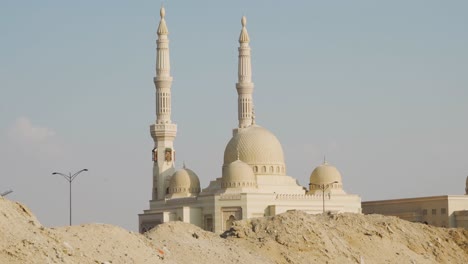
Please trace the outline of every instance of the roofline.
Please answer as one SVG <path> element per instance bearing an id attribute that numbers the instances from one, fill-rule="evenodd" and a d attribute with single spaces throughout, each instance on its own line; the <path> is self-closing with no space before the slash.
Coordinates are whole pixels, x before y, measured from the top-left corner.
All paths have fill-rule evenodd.
<path id="1" fill-rule="evenodd" d="M 424 201 L 444 200 L 453 199 L 467 199 L 468 201 L 468 195 L 441 195 L 437 196 L 431 196 L 421 197 L 403 198 L 393 199 L 383 200 L 363 201 L 362 204 L 369 204 L 388 203 L 409 202 Z"/>

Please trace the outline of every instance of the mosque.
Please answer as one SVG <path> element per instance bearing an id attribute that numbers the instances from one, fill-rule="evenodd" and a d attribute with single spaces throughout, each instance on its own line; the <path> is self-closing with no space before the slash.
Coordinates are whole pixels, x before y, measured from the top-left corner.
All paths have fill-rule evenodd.
<path id="1" fill-rule="evenodd" d="M 301 186 L 295 178 L 288 176 L 281 144 L 272 132 L 256 123 L 253 107 L 253 97 L 254 85 L 252 78 L 250 39 L 246 27 L 246 17 L 241 18 L 242 27 L 239 39 L 238 58 L 238 81 L 235 86 L 238 94 L 238 126 L 232 130 L 233 136 L 226 145 L 221 177 L 212 180 L 206 188 L 201 189 L 199 178 L 195 172 L 186 167 L 176 170 L 174 163 L 175 159 L 174 143 L 178 126 L 171 121 L 171 89 L 172 79 L 170 71 L 170 64 L 168 30 L 165 19 L 165 10 L 161 7 L 160 14 L 161 18 L 157 32 L 156 76 L 154 82 L 156 89 L 156 122 L 149 127 L 155 146 L 152 151 L 153 163 L 153 179 L 152 198 L 149 202 L 149 208 L 139 215 L 139 232 L 144 233 L 159 224 L 171 221 L 182 221 L 196 225 L 208 231 L 219 232 L 229 229 L 233 221 L 243 219 L 276 215 L 291 210 L 300 210 L 313 214 L 329 211 L 335 213 L 347 212 L 361 213 L 361 199 L 358 195 L 348 194 L 343 190 L 342 176 L 336 168 L 325 161 L 312 171 L 308 188 Z"/>

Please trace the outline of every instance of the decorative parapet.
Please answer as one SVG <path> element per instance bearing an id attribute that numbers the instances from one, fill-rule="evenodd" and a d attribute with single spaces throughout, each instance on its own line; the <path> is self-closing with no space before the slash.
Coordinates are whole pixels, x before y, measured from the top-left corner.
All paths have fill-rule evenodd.
<path id="1" fill-rule="evenodd" d="M 175 124 L 169 123 L 171 124 L 152 124 L 150 127 L 150 131 L 153 138 L 164 138 L 166 137 L 171 138 L 175 138 L 177 131 L 177 125 Z"/>
<path id="2" fill-rule="evenodd" d="M 219 196 L 219 200 L 240 200 L 241 198 L 241 194 L 220 194 Z"/>
<path id="3" fill-rule="evenodd" d="M 164 124 L 155 124 L 151 125 L 151 130 L 158 131 L 177 131 L 177 125 L 175 124 L 170 123 L 166 123 Z"/>
<path id="4" fill-rule="evenodd" d="M 183 197 L 181 198 L 167 198 L 165 199 L 165 203 L 169 205 L 176 204 L 184 204 L 192 202 L 196 202 L 197 201 L 197 197 Z"/>
<path id="5" fill-rule="evenodd" d="M 323 199 L 323 198 L 322 194 L 276 194 L 275 200 L 319 200 Z M 327 194 L 325 194 L 325 196 L 330 196 Z"/>

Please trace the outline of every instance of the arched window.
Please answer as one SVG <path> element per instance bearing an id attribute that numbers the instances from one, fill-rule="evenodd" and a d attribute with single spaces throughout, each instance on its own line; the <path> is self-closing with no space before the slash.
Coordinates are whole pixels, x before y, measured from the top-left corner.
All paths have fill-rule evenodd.
<path id="1" fill-rule="evenodd" d="M 157 148 L 153 148 L 152 151 L 152 160 L 153 162 L 157 162 L 158 157 L 157 154 Z"/>

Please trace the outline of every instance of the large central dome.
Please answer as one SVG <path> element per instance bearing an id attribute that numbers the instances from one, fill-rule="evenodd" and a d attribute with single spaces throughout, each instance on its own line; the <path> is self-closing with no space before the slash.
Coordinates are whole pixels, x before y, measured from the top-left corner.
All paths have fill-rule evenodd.
<path id="1" fill-rule="evenodd" d="M 285 175 L 285 168 L 284 157 L 282 147 L 276 136 L 263 127 L 256 125 L 252 125 L 246 128 L 239 129 L 237 134 L 233 136 L 227 145 L 224 154 L 224 164 L 225 166 L 239 159 L 251 166 L 255 174 L 264 174 Z"/>

